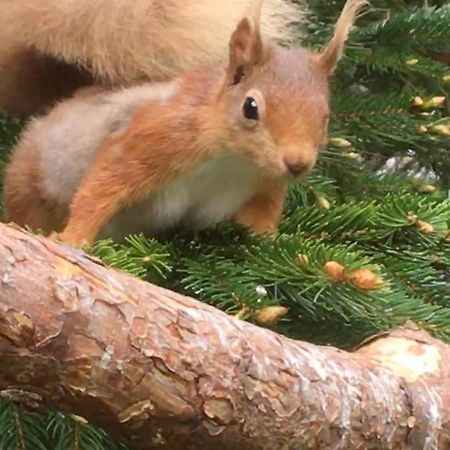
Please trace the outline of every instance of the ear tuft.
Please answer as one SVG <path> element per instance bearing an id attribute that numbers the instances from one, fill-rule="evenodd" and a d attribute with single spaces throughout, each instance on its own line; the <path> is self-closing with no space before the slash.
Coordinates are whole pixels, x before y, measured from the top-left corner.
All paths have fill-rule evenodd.
<path id="1" fill-rule="evenodd" d="M 329 75 L 333 73 L 343 53 L 345 43 L 348 37 L 350 30 L 358 15 L 365 6 L 369 4 L 367 0 L 347 0 L 347 1 L 336 23 L 334 34 L 324 51 L 319 56 L 319 62 Z"/>
<path id="2" fill-rule="evenodd" d="M 262 0 L 254 0 L 248 15 L 242 19 L 237 26 L 231 37 L 229 47 L 229 68 L 228 68 L 230 84 L 238 84 L 244 76 L 245 76 L 261 61 L 263 54 L 263 48 L 262 39 L 260 31 L 260 26 L 261 8 Z"/>

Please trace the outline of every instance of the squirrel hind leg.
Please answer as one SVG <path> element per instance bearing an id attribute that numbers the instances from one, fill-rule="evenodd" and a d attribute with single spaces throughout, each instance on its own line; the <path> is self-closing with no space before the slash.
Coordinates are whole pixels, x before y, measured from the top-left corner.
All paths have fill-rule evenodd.
<path id="1" fill-rule="evenodd" d="M 37 147 L 25 139 L 24 141 L 19 143 L 5 172 L 3 195 L 5 209 L 3 221 L 7 223 L 14 223 L 22 227 L 27 226 L 35 231 L 40 231 L 46 234 L 52 231 L 61 229 L 64 224 L 64 219 L 68 214 L 54 202 L 46 197 L 39 171 L 39 156 Z"/>

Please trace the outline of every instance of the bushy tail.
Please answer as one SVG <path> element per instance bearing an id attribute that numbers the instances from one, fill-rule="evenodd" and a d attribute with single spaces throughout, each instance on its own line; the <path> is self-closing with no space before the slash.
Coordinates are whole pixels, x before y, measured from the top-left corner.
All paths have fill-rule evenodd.
<path id="1" fill-rule="evenodd" d="M 2 13 L 0 17 L 0 40 L 4 48 L 35 48 L 39 54 L 53 57 L 59 61 L 87 69 L 102 83 L 123 84 L 142 79 L 166 79 L 196 65 L 210 62 L 224 57 L 228 47 L 229 36 L 243 13 L 246 5 L 242 0 L 32 0 L 23 1 L 2 0 Z M 290 41 L 297 31 L 292 24 L 301 20 L 304 14 L 305 7 L 287 0 L 265 0 L 262 9 L 262 33 L 270 39 Z M 2 78 L 14 70 L 14 62 L 9 53 L 8 68 L 2 62 L 0 53 L 0 66 L 4 70 L 0 76 L 0 108 L 5 106 L 5 101 L 2 97 Z"/>

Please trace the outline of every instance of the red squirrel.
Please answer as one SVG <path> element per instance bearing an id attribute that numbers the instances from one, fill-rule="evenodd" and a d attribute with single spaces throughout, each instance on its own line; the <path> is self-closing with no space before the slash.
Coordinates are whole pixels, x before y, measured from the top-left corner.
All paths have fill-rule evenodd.
<path id="1" fill-rule="evenodd" d="M 117 241 L 131 233 L 143 232 L 155 234 L 180 224 L 198 230 L 229 219 L 259 234 L 276 234 L 288 185 L 306 175 L 314 167 L 319 151 L 326 143 L 329 112 L 329 80 L 341 56 L 350 28 L 366 0 L 347 0 L 335 27 L 334 35 L 322 52 L 314 52 L 301 48 L 286 48 L 271 44 L 262 39 L 260 28 L 261 1 L 255 1 L 252 12 L 240 20 L 230 38 L 228 62 L 222 65 L 202 66 L 168 82 L 143 84 L 112 91 L 101 88 L 88 88 L 56 106 L 47 116 L 33 120 L 23 132 L 6 170 L 4 189 L 7 220 L 49 233 L 61 241 L 74 245 L 90 244 L 97 238 L 111 237 Z"/>
<path id="2" fill-rule="evenodd" d="M 42 113 L 57 101 L 69 97 L 78 87 L 96 84 L 112 87 L 121 87 L 143 81 L 166 81 L 198 65 L 214 63 L 223 59 L 227 51 L 227 41 L 242 13 L 242 8 L 248 0 L 27 0 L 0 0 L 0 111 L 14 117 L 26 117 L 31 114 Z M 277 41 L 290 42 L 298 35 L 296 22 L 304 16 L 307 10 L 304 0 L 265 0 L 261 27 L 264 34 Z"/>

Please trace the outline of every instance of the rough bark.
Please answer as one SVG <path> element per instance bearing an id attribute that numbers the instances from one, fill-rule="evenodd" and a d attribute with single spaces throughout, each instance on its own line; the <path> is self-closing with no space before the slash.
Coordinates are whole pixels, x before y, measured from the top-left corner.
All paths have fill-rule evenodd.
<path id="1" fill-rule="evenodd" d="M 0 389 L 15 389 L 40 395 L 45 404 L 80 415 L 101 426 L 136 449 L 324 449 L 421 449 L 449 449 L 450 442 L 450 347 L 414 327 L 405 327 L 376 338 L 353 353 L 291 340 L 231 317 L 209 306 L 104 267 L 78 250 L 68 248 L 4 225 L 0 225 Z"/>

